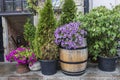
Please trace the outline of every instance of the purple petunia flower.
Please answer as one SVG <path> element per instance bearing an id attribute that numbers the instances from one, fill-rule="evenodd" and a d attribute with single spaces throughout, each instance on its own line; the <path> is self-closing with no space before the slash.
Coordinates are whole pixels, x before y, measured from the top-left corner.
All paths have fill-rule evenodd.
<path id="1" fill-rule="evenodd" d="M 87 35 L 87 32 L 85 31 L 86 30 L 80 29 L 80 23 L 78 22 L 72 22 L 68 24 L 66 24 L 56 29 L 54 33 L 55 37 L 55 42 L 57 45 L 67 49 L 75 49 L 80 47 L 81 46 L 82 46 L 85 35 Z"/>

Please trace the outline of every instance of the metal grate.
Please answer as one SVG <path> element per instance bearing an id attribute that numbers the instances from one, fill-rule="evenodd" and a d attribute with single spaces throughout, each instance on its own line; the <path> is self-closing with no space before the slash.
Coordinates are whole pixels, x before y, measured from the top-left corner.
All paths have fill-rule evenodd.
<path id="1" fill-rule="evenodd" d="M 0 12 L 3 12 L 1 13 L 6 12 L 19 12 L 28 11 L 27 8 L 27 1 L 25 0 L 0 0 Z"/>

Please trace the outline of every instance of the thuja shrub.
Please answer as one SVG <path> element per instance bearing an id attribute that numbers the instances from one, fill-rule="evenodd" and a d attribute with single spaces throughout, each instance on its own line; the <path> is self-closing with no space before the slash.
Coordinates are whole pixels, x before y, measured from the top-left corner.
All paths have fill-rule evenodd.
<path id="1" fill-rule="evenodd" d="M 77 10 L 76 5 L 74 1 L 75 0 L 65 0 L 63 5 L 62 8 L 62 13 L 60 17 L 60 19 L 58 25 L 58 26 L 66 24 L 70 22 L 72 22 L 75 17 Z"/>
<path id="2" fill-rule="evenodd" d="M 36 29 L 34 25 L 32 23 L 30 19 L 28 19 L 24 26 L 24 32 L 23 32 L 25 40 L 27 41 L 30 48 L 33 48 L 33 41 L 35 37 L 35 33 Z"/>
<path id="3" fill-rule="evenodd" d="M 40 16 L 39 21 L 36 32 L 35 37 L 35 44 L 34 42 L 35 46 L 34 45 L 35 48 L 34 49 L 37 55 L 41 60 L 43 55 L 43 54 L 42 50 L 43 52 L 43 46 L 46 47 L 44 46 L 50 43 L 54 40 L 54 31 L 56 28 L 56 20 L 54 16 L 53 7 L 52 9 L 52 4 L 51 0 L 45 0 L 45 3 L 42 10 L 41 11 L 39 15 Z"/>

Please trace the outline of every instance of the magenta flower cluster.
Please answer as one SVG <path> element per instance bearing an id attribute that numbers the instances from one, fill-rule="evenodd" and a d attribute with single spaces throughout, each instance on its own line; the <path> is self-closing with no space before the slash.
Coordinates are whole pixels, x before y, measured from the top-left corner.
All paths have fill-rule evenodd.
<path id="1" fill-rule="evenodd" d="M 80 47 L 81 46 L 82 46 L 85 35 L 87 35 L 87 32 L 85 31 L 86 30 L 80 29 L 80 23 L 78 22 L 72 22 L 68 24 L 66 24 L 56 29 L 54 33 L 55 37 L 55 43 L 59 46 L 63 48 L 70 49 L 76 49 Z"/>
<path id="2" fill-rule="evenodd" d="M 6 60 L 10 62 L 16 61 L 18 64 L 29 64 L 30 66 L 34 64 L 33 63 L 37 61 L 37 59 L 34 53 L 29 49 L 22 47 L 17 48 L 16 50 L 12 50 L 10 53 L 6 55 Z"/>

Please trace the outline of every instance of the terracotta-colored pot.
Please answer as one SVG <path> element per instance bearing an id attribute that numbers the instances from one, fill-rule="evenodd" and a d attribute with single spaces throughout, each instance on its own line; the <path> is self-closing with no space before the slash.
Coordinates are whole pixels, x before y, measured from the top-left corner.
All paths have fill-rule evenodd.
<path id="1" fill-rule="evenodd" d="M 17 64 L 16 72 L 20 74 L 25 73 L 30 71 L 30 70 L 27 64 L 19 64 L 18 66 Z"/>

